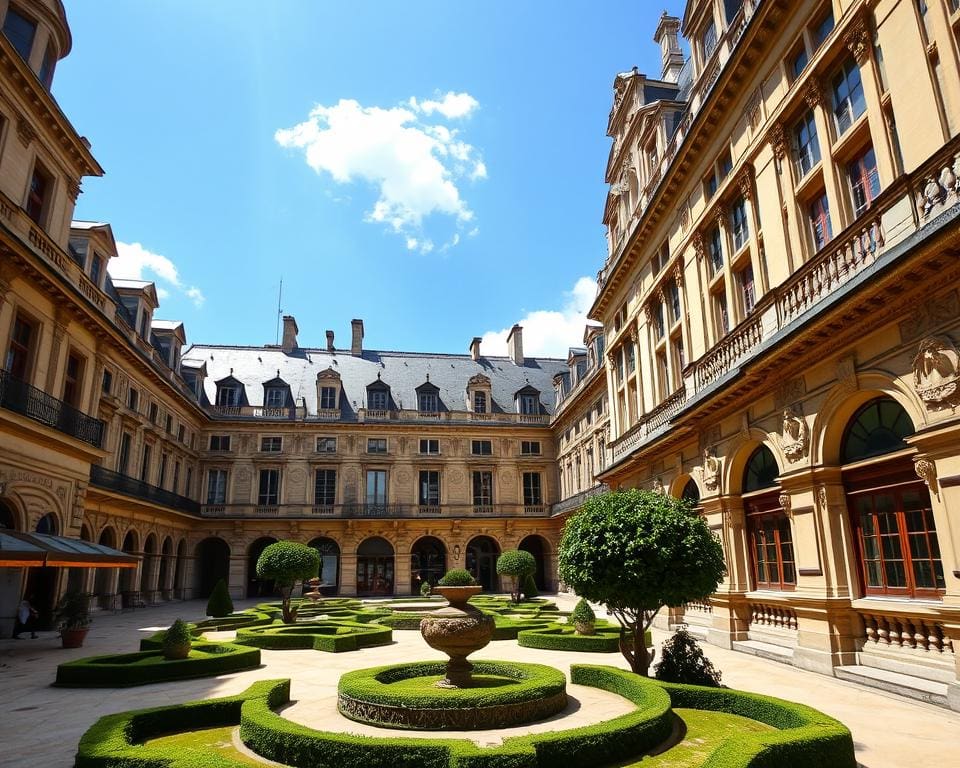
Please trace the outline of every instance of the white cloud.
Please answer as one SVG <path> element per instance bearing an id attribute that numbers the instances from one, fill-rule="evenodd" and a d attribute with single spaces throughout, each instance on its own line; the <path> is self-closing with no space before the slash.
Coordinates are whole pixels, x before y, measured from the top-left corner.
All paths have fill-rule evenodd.
<path id="1" fill-rule="evenodd" d="M 117 256 L 108 261 L 108 271 L 112 278 L 121 279 L 163 281 L 184 294 L 198 309 L 206 301 L 200 288 L 183 284 L 177 266 L 167 257 L 147 250 L 139 243 L 130 244 L 117 241 Z M 157 285 L 158 298 L 162 300 L 170 296 L 170 290 L 162 285 Z"/>
<path id="2" fill-rule="evenodd" d="M 566 358 L 570 346 L 581 346 L 587 313 L 596 295 L 597 285 L 594 279 L 584 276 L 577 280 L 572 290 L 564 293 L 564 302 L 561 310 L 537 310 L 529 312 L 517 323 L 523 327 L 523 340 L 524 354 L 528 356 L 544 356 Z M 510 331 L 509 327 L 498 331 L 487 331 L 482 338 L 483 354 L 494 355 L 507 355 L 507 338 Z"/>
<path id="3" fill-rule="evenodd" d="M 476 148 L 460 139 L 459 131 L 425 118 L 434 114 L 450 119 L 467 115 L 479 105 L 470 94 L 450 92 L 438 101 L 409 99 L 405 104 L 389 108 L 367 107 L 352 99 L 342 99 L 333 106 L 316 105 L 305 121 L 290 128 L 276 131 L 275 139 L 280 146 L 303 150 L 307 164 L 319 174 L 326 173 L 339 185 L 361 182 L 376 186 L 378 196 L 365 220 L 382 224 L 403 237 L 409 250 L 432 251 L 433 243 L 424 234 L 425 220 L 431 217 L 449 217 L 457 230 L 475 217 L 461 194 L 458 182 L 486 178 L 487 170 Z"/>
<path id="4" fill-rule="evenodd" d="M 450 91 L 445 94 L 441 100 L 426 100 L 418 102 L 413 96 L 409 101 L 410 106 L 417 111 L 421 111 L 428 115 L 437 112 L 449 119 L 457 119 L 465 117 L 479 107 L 479 102 L 467 92 L 457 93 Z"/>

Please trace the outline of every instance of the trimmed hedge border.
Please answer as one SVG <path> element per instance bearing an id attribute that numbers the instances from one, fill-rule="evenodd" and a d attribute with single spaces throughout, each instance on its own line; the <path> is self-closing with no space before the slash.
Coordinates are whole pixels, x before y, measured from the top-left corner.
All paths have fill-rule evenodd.
<path id="1" fill-rule="evenodd" d="M 62 687 L 127 687 L 178 680 L 221 675 L 253 668 L 261 664 L 260 649 L 227 643 L 194 643 L 190 658 L 167 661 L 160 650 L 149 650 L 136 653 L 104 655 L 84 658 L 58 665 L 55 685 Z"/>
<path id="2" fill-rule="evenodd" d="M 517 638 L 519 646 L 539 649 L 596 653 L 619 653 L 620 627 L 606 622 L 597 622 L 595 635 L 578 635 L 573 626 L 566 624 L 552 624 L 545 627 L 525 630 L 518 633 Z M 646 634 L 646 643 L 649 648 L 653 644 L 649 630 Z"/>
<path id="3" fill-rule="evenodd" d="M 318 621 L 314 622 L 293 624 L 275 624 L 265 627 L 244 628 L 238 629 L 235 643 L 271 650 L 308 649 L 335 653 L 352 651 L 362 648 L 388 644 L 392 642 L 392 628 L 377 625 L 343 621 Z"/>

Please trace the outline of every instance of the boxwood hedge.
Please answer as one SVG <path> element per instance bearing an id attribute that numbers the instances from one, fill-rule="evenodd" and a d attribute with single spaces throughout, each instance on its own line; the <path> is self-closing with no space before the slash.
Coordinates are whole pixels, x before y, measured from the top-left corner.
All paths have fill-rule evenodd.
<path id="1" fill-rule="evenodd" d="M 84 658 L 60 664 L 57 669 L 55 685 L 68 687 L 125 687 L 226 674 L 252 668 L 260 665 L 260 649 L 225 643 L 202 643 L 195 643 L 188 657 L 184 659 L 170 660 L 165 659 L 162 651 L 152 650 L 135 653 L 106 655 Z"/>
<path id="2" fill-rule="evenodd" d="M 291 625 L 277 624 L 265 627 L 243 628 L 237 630 L 236 643 L 271 650 L 304 649 L 312 648 L 316 650 L 336 653 L 356 650 L 362 648 L 388 644 L 392 641 L 392 629 L 374 624 L 343 621 L 318 621 Z"/>
<path id="3" fill-rule="evenodd" d="M 599 620 L 595 626 L 595 635 L 578 635 L 573 626 L 566 624 L 553 624 L 543 627 L 520 631 L 517 636 L 519 646 L 548 650 L 574 651 L 579 652 L 610 653 L 619 651 L 620 627 Z M 648 647 L 653 643 L 648 630 L 645 637 Z"/>

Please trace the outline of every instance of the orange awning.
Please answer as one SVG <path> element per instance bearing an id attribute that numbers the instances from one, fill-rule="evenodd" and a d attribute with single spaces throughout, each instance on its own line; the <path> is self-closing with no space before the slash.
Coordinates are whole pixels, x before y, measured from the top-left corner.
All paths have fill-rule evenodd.
<path id="1" fill-rule="evenodd" d="M 29 567 L 124 568 L 136 568 L 138 561 L 138 557 L 99 544 L 67 537 L 36 533 L 21 533 L 3 529 L 0 533 L 0 567 L 24 568 Z"/>

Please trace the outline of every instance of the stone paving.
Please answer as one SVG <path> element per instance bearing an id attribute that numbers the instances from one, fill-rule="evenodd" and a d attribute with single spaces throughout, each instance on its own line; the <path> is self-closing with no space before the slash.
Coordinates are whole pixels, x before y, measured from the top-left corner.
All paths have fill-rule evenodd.
<path id="1" fill-rule="evenodd" d="M 177 617 L 196 619 L 203 613 L 203 601 L 160 606 L 117 615 L 96 615 L 84 649 L 62 650 L 55 633 L 41 633 L 40 640 L 0 640 L 0 765 L 7 767 L 64 768 L 71 766 L 79 737 L 98 718 L 108 713 L 239 693 L 257 679 L 293 678 L 292 701 L 284 715 L 317 728 L 355 732 L 382 732 L 347 720 L 336 713 L 334 693 L 339 676 L 344 670 L 408 660 L 443 658 L 411 631 L 394 631 L 394 645 L 341 654 L 328 654 L 310 650 L 262 651 L 263 667 L 220 677 L 120 689 L 61 689 L 50 687 L 58 663 L 90 655 L 137 650 L 140 637 L 169 625 Z M 955 765 L 960 757 L 960 714 L 777 663 L 705 645 L 708 656 L 723 673 L 724 684 L 803 702 L 835 716 L 851 728 L 860 764 L 872 768 L 920 765 Z M 625 702 L 610 694 L 569 686 L 575 702 L 556 720 L 516 729 L 521 732 L 574 726 L 618 715 Z M 497 641 L 479 653 L 478 657 L 545 663 L 567 671 L 571 663 L 597 663 L 626 666 L 620 654 L 582 654 L 521 648 L 513 641 Z M 470 737 L 481 743 L 498 743 L 506 731 L 471 733 Z M 575 600 L 562 594 L 557 600 L 564 609 L 571 609 Z M 654 640 L 658 647 L 667 634 L 654 630 Z M 237 609 L 251 605 L 255 601 L 238 601 Z"/>

